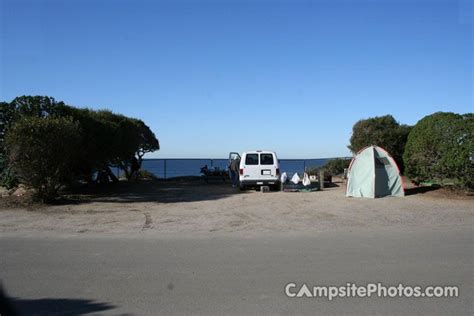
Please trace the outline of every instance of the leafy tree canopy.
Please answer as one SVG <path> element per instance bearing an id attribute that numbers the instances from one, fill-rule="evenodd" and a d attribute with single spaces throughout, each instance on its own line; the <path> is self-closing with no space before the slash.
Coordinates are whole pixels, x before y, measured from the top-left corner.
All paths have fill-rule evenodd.
<path id="1" fill-rule="evenodd" d="M 384 116 L 360 120 L 353 126 L 352 134 L 348 148 L 355 154 L 365 147 L 372 145 L 380 146 L 389 152 L 398 164 L 401 170 L 403 170 L 403 154 L 408 135 L 411 129 L 410 126 L 400 124 L 390 115 L 386 115 Z"/>
<path id="2" fill-rule="evenodd" d="M 56 118 L 63 118 L 75 123 L 81 130 L 79 141 L 76 145 L 75 155 L 70 164 L 74 166 L 74 174 L 79 178 L 90 180 L 93 173 L 97 171 L 108 170 L 108 175 L 113 176 L 108 167 L 113 166 L 120 166 L 125 172 L 127 178 L 131 176 L 131 165 L 135 158 L 140 166 L 144 155 L 159 149 L 159 143 L 151 129 L 141 120 L 114 113 L 108 110 L 94 110 L 86 108 L 78 108 L 67 105 L 63 102 L 57 102 L 54 98 L 42 96 L 23 96 L 15 98 L 11 103 L 4 102 L 0 103 L 0 171 L 6 170 L 11 159 L 6 159 L 4 139 L 17 124 L 27 118 L 45 119 Z M 20 137 L 12 137 L 10 145 L 14 147 L 12 142 L 20 142 Z M 62 147 L 58 147 L 57 151 L 65 153 Z M 37 135 L 38 139 L 42 139 L 42 135 Z M 23 174 L 21 178 L 26 179 Z"/>
<path id="3" fill-rule="evenodd" d="M 472 188 L 474 187 L 474 165 L 470 158 L 474 153 L 474 117 L 473 113 L 463 115 L 452 113 L 439 112 L 425 117 L 418 122 L 410 133 L 403 158 L 406 166 L 406 174 L 416 182 L 429 181 L 442 181 L 448 179 L 454 181 L 458 186 Z"/>

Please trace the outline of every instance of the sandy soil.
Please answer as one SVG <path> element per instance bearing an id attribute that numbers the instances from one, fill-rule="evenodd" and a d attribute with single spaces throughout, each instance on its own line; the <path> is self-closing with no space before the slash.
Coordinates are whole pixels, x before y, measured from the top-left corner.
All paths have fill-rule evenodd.
<path id="1" fill-rule="evenodd" d="M 168 182 L 147 181 L 136 184 L 123 184 L 104 190 L 70 194 L 69 200 L 59 205 L 0 209 L 0 233 L 31 234 L 44 233 L 86 235 L 99 233 L 128 235 L 132 234 L 149 235 L 173 233 L 233 233 L 246 234 L 272 232 L 303 232 L 308 233 L 332 230 L 371 230 L 380 228 L 413 229 L 473 228 L 474 197 L 454 197 L 442 191 L 412 190 L 407 193 L 415 193 L 402 198 L 389 197 L 378 199 L 367 199 L 345 198 L 344 193 L 344 183 L 340 182 L 334 187 L 318 192 L 292 193 L 288 192 L 274 192 L 262 193 L 254 191 L 241 192 L 224 184 L 206 184 L 194 181 L 180 181 Z"/>

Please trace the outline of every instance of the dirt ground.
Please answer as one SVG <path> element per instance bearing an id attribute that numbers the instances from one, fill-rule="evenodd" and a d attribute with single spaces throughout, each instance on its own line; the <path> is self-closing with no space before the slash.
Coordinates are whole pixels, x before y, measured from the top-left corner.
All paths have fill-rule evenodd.
<path id="1" fill-rule="evenodd" d="M 410 188 L 404 198 L 389 197 L 377 199 L 346 198 L 344 194 L 345 184 L 341 181 L 336 181 L 335 186 L 318 192 L 273 192 L 263 193 L 255 191 L 240 192 L 227 184 L 217 183 L 206 184 L 197 180 L 176 181 L 145 181 L 133 184 L 121 183 L 114 186 L 69 194 L 68 199 L 57 204 L 48 206 L 40 205 L 12 208 L 6 203 L 0 203 L 0 233 L 29 234 L 43 233 L 48 234 L 85 235 L 94 234 L 149 235 L 175 233 L 186 234 L 232 233 L 247 234 L 267 232 L 303 232 L 308 233 L 332 230 L 372 230 L 377 228 L 414 229 L 424 228 L 433 229 L 473 227 L 474 201 L 473 196 L 458 196 L 442 189 L 434 190 L 427 188 Z"/>

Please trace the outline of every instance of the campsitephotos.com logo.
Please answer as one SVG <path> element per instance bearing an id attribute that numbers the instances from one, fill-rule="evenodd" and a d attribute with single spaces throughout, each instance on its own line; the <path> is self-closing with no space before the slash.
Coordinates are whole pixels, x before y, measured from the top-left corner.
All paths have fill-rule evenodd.
<path id="1" fill-rule="evenodd" d="M 347 298 L 354 297 L 367 298 L 374 297 L 393 298 L 397 297 L 410 298 L 424 298 L 459 297 L 459 290 L 458 286 L 406 286 L 401 283 L 395 286 L 386 286 L 381 283 L 369 283 L 365 285 L 359 285 L 352 283 L 347 283 L 341 286 L 309 286 L 305 284 L 298 285 L 295 283 L 288 283 L 285 287 L 285 296 L 292 298 L 324 298 L 330 301 L 336 298 Z"/>

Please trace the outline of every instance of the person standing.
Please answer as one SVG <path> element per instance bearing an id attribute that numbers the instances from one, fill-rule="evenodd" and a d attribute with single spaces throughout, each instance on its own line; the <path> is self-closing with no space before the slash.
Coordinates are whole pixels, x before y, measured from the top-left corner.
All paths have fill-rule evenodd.
<path id="1" fill-rule="evenodd" d="M 140 164 L 137 158 L 135 156 L 132 158 L 131 165 L 131 178 L 137 180 L 139 177 Z"/>
<path id="2" fill-rule="evenodd" d="M 238 159 L 233 159 L 232 161 L 231 159 L 230 167 L 229 165 L 231 179 L 232 183 L 232 187 L 236 187 L 238 182 L 239 168 L 240 164 L 240 160 Z"/>

